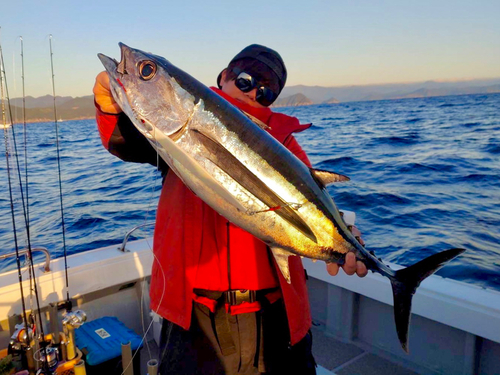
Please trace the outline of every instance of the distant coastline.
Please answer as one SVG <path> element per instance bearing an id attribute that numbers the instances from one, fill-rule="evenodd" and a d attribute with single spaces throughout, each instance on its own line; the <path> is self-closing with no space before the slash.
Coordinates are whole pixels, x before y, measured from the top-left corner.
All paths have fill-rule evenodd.
<path id="1" fill-rule="evenodd" d="M 296 100 L 300 105 L 325 104 L 348 102 L 387 100 L 413 98 L 420 98 L 442 96 L 500 93 L 500 78 L 492 78 L 490 79 L 481 79 L 443 82 L 439 81 L 431 81 L 412 83 L 387 84 L 355 86 L 330 87 L 297 85 L 295 86 L 285 87 L 278 100 L 275 104 L 276 107 L 284 106 L 283 104 Z M 300 101 L 297 97 L 293 97 L 300 93 Z"/>
<path id="2" fill-rule="evenodd" d="M 29 124 L 34 123 L 55 122 L 54 118 L 35 118 L 33 119 L 26 119 L 25 123 Z M 95 118 L 95 114 L 92 116 L 86 116 L 75 118 L 70 118 L 64 119 L 60 118 L 60 119 L 56 121 L 59 123 L 67 121 L 82 120 L 86 120 L 93 119 Z M 24 123 L 24 119 L 20 118 L 16 120 L 15 119 L 14 124 L 19 124 Z M 1 128 L 4 125 L 0 125 Z"/>
<path id="3" fill-rule="evenodd" d="M 318 104 L 335 104 L 344 102 L 386 100 L 457 95 L 500 93 L 500 78 L 463 81 L 447 82 L 431 81 L 416 83 L 388 84 L 377 85 L 330 87 L 297 85 L 295 86 L 285 87 L 278 100 L 274 103 L 273 107 L 304 106 Z M 95 109 L 93 95 L 81 97 L 56 97 L 56 107 L 58 121 L 91 119 L 95 118 Z M 26 108 L 26 122 L 30 123 L 39 122 L 49 122 L 54 121 L 54 101 L 52 96 L 47 95 L 39 98 L 26 97 L 24 101 Z M 14 123 L 23 123 L 23 98 L 16 98 L 10 100 Z"/>

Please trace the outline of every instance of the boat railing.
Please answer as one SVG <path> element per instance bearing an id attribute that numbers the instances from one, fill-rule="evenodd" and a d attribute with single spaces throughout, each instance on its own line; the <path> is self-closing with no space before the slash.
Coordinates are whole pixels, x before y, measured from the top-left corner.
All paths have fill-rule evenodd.
<path id="1" fill-rule="evenodd" d="M 154 222 L 148 222 L 136 226 L 131 229 L 131 230 L 127 232 L 122 243 L 118 248 L 118 250 L 124 252 L 128 252 L 128 250 L 126 250 L 126 245 L 130 236 L 135 230 L 148 226 L 154 225 L 156 223 Z"/>
<path id="2" fill-rule="evenodd" d="M 49 250 L 43 247 L 36 247 L 38 248 L 33 248 L 31 249 L 31 253 L 36 252 L 43 252 L 45 255 L 45 264 L 43 268 L 42 267 L 44 273 L 50 272 L 50 259 L 51 261 Z M 2 260 L 11 257 L 15 257 L 19 255 L 24 255 L 29 258 L 29 249 L 25 249 L 19 250 L 16 254 L 16 252 L 7 253 L 7 254 L 0 255 L 0 260 Z"/>

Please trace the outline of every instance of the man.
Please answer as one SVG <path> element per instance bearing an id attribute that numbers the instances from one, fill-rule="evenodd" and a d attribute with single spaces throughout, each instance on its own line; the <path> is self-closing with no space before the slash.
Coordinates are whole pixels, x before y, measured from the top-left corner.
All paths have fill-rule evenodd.
<path id="1" fill-rule="evenodd" d="M 160 159 L 159 167 L 165 177 L 157 212 L 154 245 L 155 258 L 151 281 L 151 308 L 164 318 L 160 347 L 161 374 L 315 374 L 315 363 L 311 351 L 312 340 L 310 333 L 311 320 L 305 280 L 306 276 L 299 257 L 290 257 L 289 262 L 292 284 L 285 281 L 265 244 L 229 222 L 196 197 Z M 237 54 L 217 78 L 218 88 L 211 88 L 226 100 L 268 127 L 267 131 L 310 167 L 310 162 L 292 133 L 307 129 L 310 125 L 300 125 L 298 119 L 279 113 L 272 112 L 269 107 L 276 99 L 285 85 L 287 73 L 283 60 L 276 51 L 260 45 L 250 45 Z M 103 144 L 110 152 L 126 161 L 146 162 L 156 165 L 158 159 L 153 149 L 128 120 L 110 94 L 108 77 L 105 72 L 98 74 L 94 88 L 98 126 Z M 343 268 L 349 274 L 364 276 L 367 268 L 350 253 Z M 338 271 L 338 265 L 328 264 L 328 273 L 335 275 Z"/>

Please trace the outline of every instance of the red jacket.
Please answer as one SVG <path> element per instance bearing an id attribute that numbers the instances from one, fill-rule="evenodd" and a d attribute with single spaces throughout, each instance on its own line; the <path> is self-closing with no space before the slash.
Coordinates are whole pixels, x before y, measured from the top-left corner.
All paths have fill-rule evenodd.
<path id="1" fill-rule="evenodd" d="M 164 182 L 158 206 L 154 239 L 154 248 L 155 260 L 153 264 L 150 293 L 151 308 L 164 318 L 186 329 L 191 325 L 192 293 L 197 273 L 202 241 L 207 246 L 206 235 L 214 236 L 214 241 L 208 241 L 208 246 L 225 246 L 225 241 L 217 241 L 219 234 L 224 237 L 227 232 L 227 220 L 217 213 L 191 192 L 173 172 L 169 171 Z M 303 338 L 311 326 L 311 318 L 304 271 L 300 257 L 290 255 L 289 264 L 292 283 L 287 284 L 274 262 L 286 308 L 290 331 L 291 345 L 295 344 Z M 279 113 L 275 113 L 267 108 L 255 108 L 235 100 L 214 87 L 213 89 L 221 96 L 269 126 L 269 133 L 282 143 L 310 167 L 310 163 L 305 153 L 291 134 L 306 129 L 311 125 L 300 125 L 298 119 Z M 243 252 L 238 259 L 244 259 L 245 254 L 262 250 L 262 243 L 251 235 L 231 224 L 230 228 L 231 248 Z M 118 121 L 118 116 L 105 114 L 97 108 L 97 123 L 104 146 L 110 150 L 109 140 Z"/>

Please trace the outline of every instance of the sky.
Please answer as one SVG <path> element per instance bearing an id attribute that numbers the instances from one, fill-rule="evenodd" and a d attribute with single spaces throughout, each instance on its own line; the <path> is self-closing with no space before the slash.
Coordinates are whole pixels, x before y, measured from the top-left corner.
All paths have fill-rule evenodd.
<path id="1" fill-rule="evenodd" d="M 22 96 L 21 71 L 21 35 L 24 47 L 25 93 L 35 97 L 52 93 L 49 34 L 52 38 L 55 89 L 56 95 L 73 97 L 91 95 L 95 77 L 103 68 L 97 57 L 98 52 L 120 59 L 118 42 L 162 56 L 207 85 L 214 85 L 217 75 L 240 50 L 252 43 L 262 44 L 277 50 L 283 58 L 288 70 L 288 85 L 342 86 L 441 80 L 456 80 L 500 77 L 500 0 L 422 0 L 418 1 L 386 0 L 319 0 L 235 1 L 197 0 L 155 1 L 102 0 L 98 1 L 0 0 L 0 43 L 3 53 L 10 98 Z"/>

